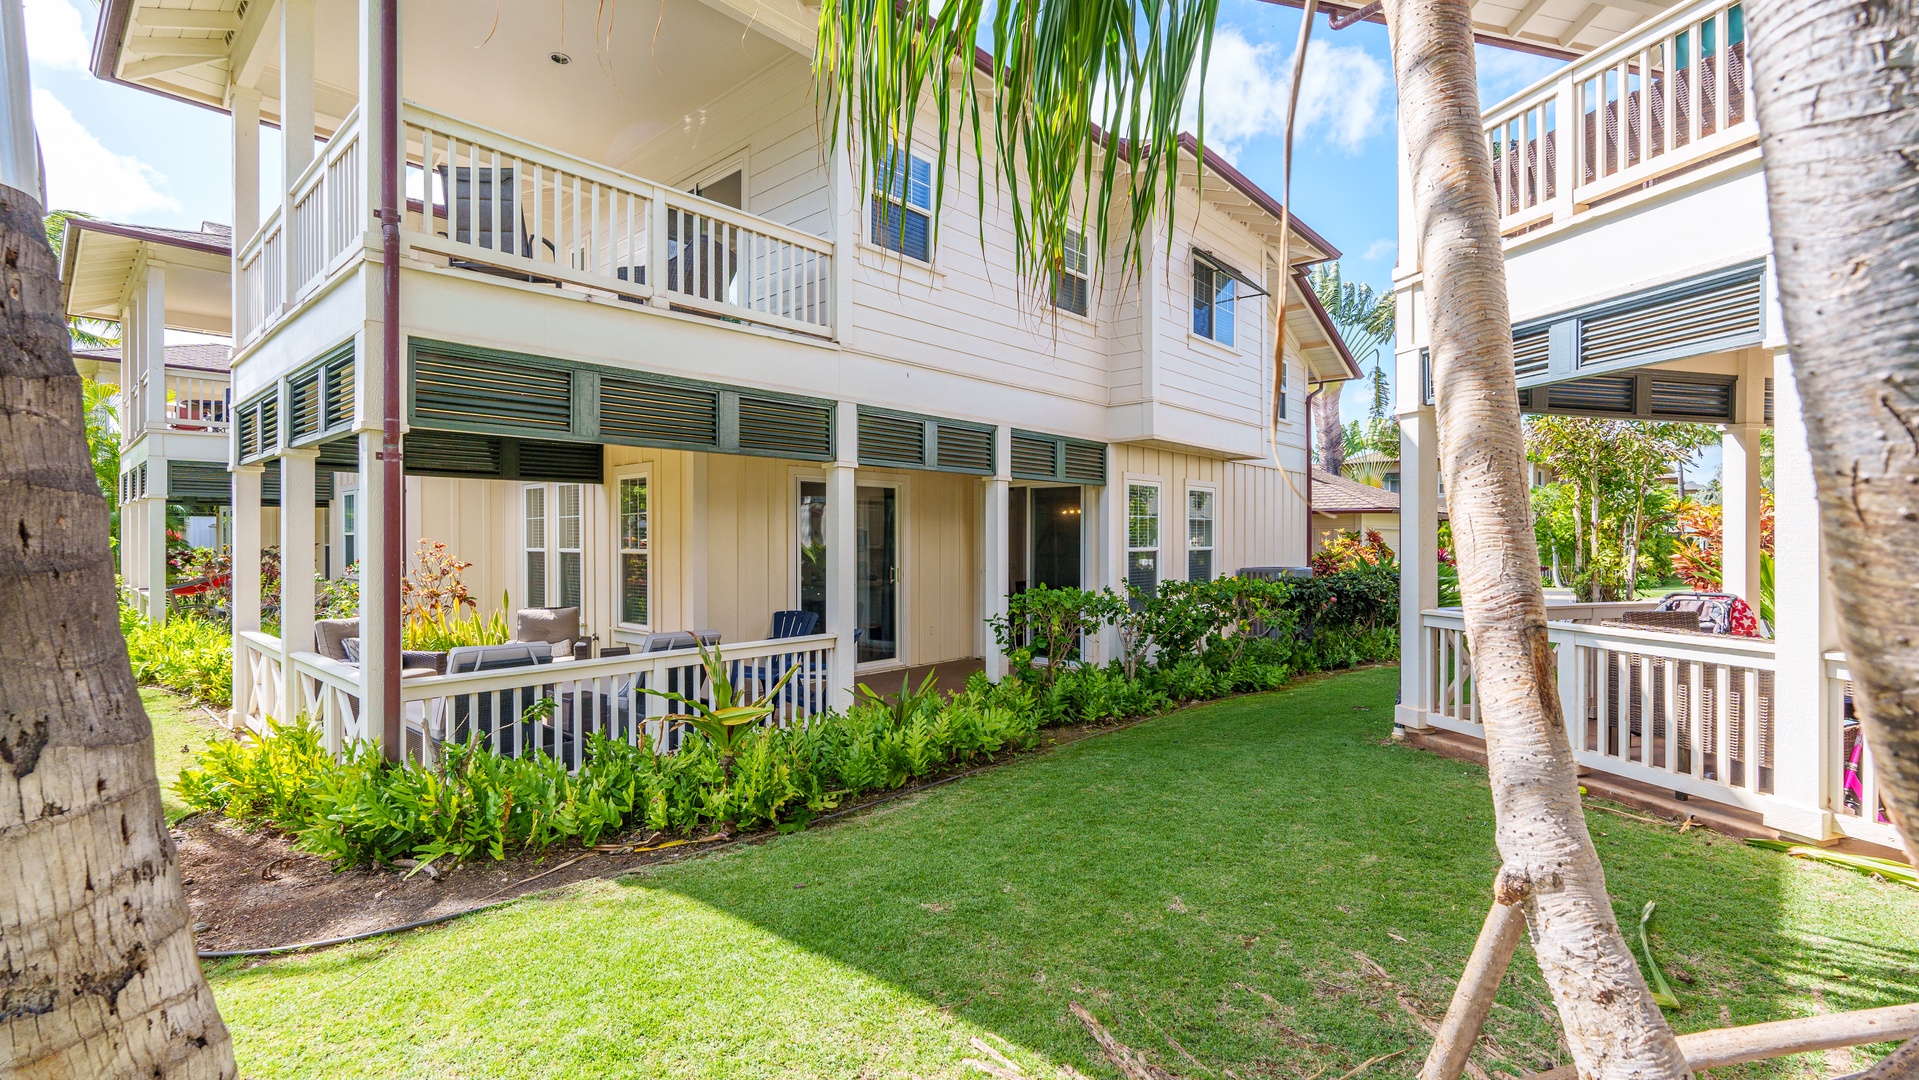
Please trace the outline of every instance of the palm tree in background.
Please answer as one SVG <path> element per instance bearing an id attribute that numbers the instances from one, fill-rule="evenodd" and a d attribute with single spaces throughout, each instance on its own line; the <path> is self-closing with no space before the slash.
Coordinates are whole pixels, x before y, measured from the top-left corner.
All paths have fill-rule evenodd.
<path id="1" fill-rule="evenodd" d="M 67 317 L 69 335 L 75 348 L 102 349 L 117 347 L 120 343 L 120 329 L 118 324 L 99 320 Z M 56 267 L 62 257 L 66 225 L 69 219 L 92 217 L 85 213 L 69 210 L 53 210 L 44 217 L 44 224 L 47 241 L 54 254 Z"/>
<path id="2" fill-rule="evenodd" d="M 1393 292 L 1377 293 L 1369 283 L 1344 281 L 1339 262 L 1314 266 L 1308 279 L 1318 299 L 1332 319 L 1349 352 L 1362 366 L 1370 362 L 1368 414 L 1370 423 L 1361 432 L 1369 441 L 1383 423 L 1390 405 L 1390 389 L 1380 349 L 1394 334 L 1395 298 Z M 1315 405 L 1314 429 L 1319 442 L 1320 468 L 1335 475 L 1341 472 L 1346 454 L 1354 450 L 1341 419 L 1341 398 L 1345 383 L 1336 383 L 1321 389 Z"/>
<path id="3" fill-rule="evenodd" d="M 1469 0 L 1386 0 L 1411 176 L 1439 415 L 1440 445 L 1483 718 L 1503 863 L 1487 928 L 1506 927 L 1497 964 L 1476 965 L 1453 1010 L 1468 1017 L 1503 977 L 1521 911 L 1583 1077 L 1683 1077 L 1687 1065 L 1618 927 L 1578 796 L 1576 766 L 1559 703 L 1530 507 L 1491 163 L 1480 120 Z M 1195 136 L 1204 147 L 1204 80 L 1218 0 L 868 0 L 823 0 L 815 74 L 829 129 L 856 163 L 862 189 L 874 178 L 887 185 L 924 117 L 938 150 L 932 217 L 938 221 L 949 157 L 971 146 L 982 222 L 989 196 L 1010 215 L 1016 264 L 1035 290 L 1045 289 L 1082 229 L 1092 251 L 1123 237 L 1122 274 L 1145 275 L 1157 250 L 1172 255 L 1170 222 L 1182 172 L 1194 168 L 1180 146 L 1181 116 L 1189 96 L 1197 99 Z M 1439 1038 L 1428 1070 L 1443 1076 L 1442 1050 L 1463 1060 L 1477 1034 L 1476 1020 L 1462 1041 Z M 990 63 L 975 43 L 991 40 Z"/>

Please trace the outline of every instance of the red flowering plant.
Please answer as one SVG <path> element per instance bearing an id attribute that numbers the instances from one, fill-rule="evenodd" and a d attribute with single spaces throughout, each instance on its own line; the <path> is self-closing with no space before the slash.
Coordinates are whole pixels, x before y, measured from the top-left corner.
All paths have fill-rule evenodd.
<path id="1" fill-rule="evenodd" d="M 1377 530 L 1367 530 L 1363 536 L 1355 530 L 1339 530 L 1328 535 L 1320 550 L 1313 555 L 1310 561 L 1316 575 L 1325 576 L 1363 566 L 1393 566 L 1396 560 L 1395 554 Z"/>

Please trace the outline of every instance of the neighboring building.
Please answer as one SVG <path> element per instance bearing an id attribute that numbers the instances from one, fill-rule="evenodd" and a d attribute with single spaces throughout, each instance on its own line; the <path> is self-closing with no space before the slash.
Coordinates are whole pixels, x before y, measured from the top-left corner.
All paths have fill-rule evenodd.
<path id="1" fill-rule="evenodd" d="M 1341 472 L 1343 476 L 1362 484 L 1397 493 L 1400 485 L 1399 461 L 1398 456 L 1375 450 L 1369 450 L 1346 458 L 1342 465 Z"/>
<path id="2" fill-rule="evenodd" d="M 1743 5 L 1736 0 L 1639 3 L 1535 0 L 1517 10 L 1499 0 L 1479 0 L 1472 8 L 1480 36 L 1565 57 L 1567 65 L 1484 113 L 1504 242 L 1519 394 L 1526 412 L 1703 423 L 1724 427 L 1725 590 L 1761 607 L 1761 433 L 1775 430 L 1778 560 L 1776 638 L 1764 640 L 1618 629 L 1603 625 L 1639 605 L 1564 607 L 1550 628 L 1559 663 L 1558 688 L 1582 767 L 1747 810 L 1783 833 L 1822 843 L 1843 835 L 1890 845 L 1897 840 L 1879 808 L 1871 759 L 1849 714 L 1849 683 L 1828 594 L 1805 428 L 1777 300 L 1762 157 L 1748 76 Z M 1437 446 L 1425 316 L 1429 312 L 1402 155 L 1397 351 L 1402 463 L 1402 724 L 1481 735 L 1468 669 L 1471 655 L 1459 613 L 1436 611 Z"/>
<path id="3" fill-rule="evenodd" d="M 1310 492 L 1315 550 L 1323 548 L 1334 533 L 1351 531 L 1363 535 L 1370 531 L 1378 532 L 1387 545 L 1397 554 L 1400 541 L 1399 498 L 1395 492 L 1315 469 L 1311 476 L 1312 485 Z"/>
<path id="4" fill-rule="evenodd" d="M 231 332 L 231 235 L 224 225 L 206 224 L 196 232 L 73 218 L 67 219 L 61 249 L 62 298 L 68 316 L 117 323 L 122 345 L 107 350 L 76 350 L 75 363 L 81 374 L 119 387 L 121 580 L 129 597 L 155 623 L 167 615 L 166 512 L 168 504 L 184 505 L 200 522 L 189 521 L 190 531 L 203 539 L 210 528 L 217 540 L 219 513 L 230 501 L 227 468 L 231 396 L 228 371 L 229 345 L 220 342 L 165 345 L 168 330 L 223 336 Z"/>
<path id="5" fill-rule="evenodd" d="M 1304 280 L 1304 269 L 1339 253 L 1295 217 L 1290 250 L 1280 250 L 1279 203 L 1221 159 L 1187 144 L 1180 211 L 1147 240 L 1148 272 L 1124 274 L 1121 245 L 1073 252 L 1048 295 L 1034 296 L 1016 274 L 1006 196 L 972 197 L 980 162 L 949 160 L 943 220 L 929 218 L 936 155 L 924 138 L 899 150 L 897 174 L 868 191 L 845 154 L 826 151 L 810 89 L 817 9 L 789 0 L 665 0 L 659 19 L 622 19 L 565 56 L 557 6 L 402 3 L 398 100 L 381 100 L 376 5 L 210 2 L 187 12 L 153 0 L 106 0 L 95 50 L 95 73 L 235 116 L 234 555 L 241 579 L 273 532 L 260 512 L 261 470 L 278 467 L 287 492 L 331 492 L 331 515 L 283 514 L 284 641 L 258 634 L 257 601 L 237 594 L 236 714 L 245 718 L 316 708 L 331 732 L 379 731 L 383 656 L 352 669 L 320 663 L 298 591 L 314 569 L 302 555 L 324 537 L 335 573 L 357 561 L 368 606 L 403 570 L 383 560 L 383 530 L 447 542 L 484 610 L 571 607 L 602 648 L 653 646 L 663 631 L 717 631 L 733 657 L 808 655 L 808 709 L 840 701 L 858 674 L 955 661 L 1001 664 L 986 623 L 1011 591 L 1037 584 L 1111 586 L 1306 562 L 1307 391 L 1358 374 Z M 379 121 L 389 108 L 400 116 L 405 198 L 397 273 L 405 483 L 402 517 L 384 517 L 380 444 L 385 286 L 381 266 Z M 284 130 L 286 188 L 258 200 L 261 122 Z M 406 686 L 409 725 L 435 725 L 458 677 Z M 775 612 L 819 613 L 822 634 L 767 644 Z M 634 657 L 590 669 L 628 680 L 654 662 Z M 1275 348 L 1273 293 L 1289 289 L 1284 342 Z M 1271 404 L 1277 355 L 1286 391 Z"/>

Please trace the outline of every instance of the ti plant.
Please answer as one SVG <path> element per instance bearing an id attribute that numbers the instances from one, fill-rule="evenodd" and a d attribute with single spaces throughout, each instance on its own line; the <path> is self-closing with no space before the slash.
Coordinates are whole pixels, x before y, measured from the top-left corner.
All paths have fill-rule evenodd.
<path id="1" fill-rule="evenodd" d="M 856 693 L 863 703 L 877 706 L 890 713 L 896 725 L 904 725 L 929 702 L 937 699 L 936 673 L 929 673 L 917 689 L 911 689 L 908 678 L 903 676 L 899 695 L 890 698 L 876 692 L 864 683 L 857 684 Z"/>
<path id="2" fill-rule="evenodd" d="M 677 703 L 691 712 L 670 714 L 667 719 L 679 721 L 703 734 L 713 746 L 718 755 L 723 774 L 730 784 L 735 755 L 751 728 L 775 710 L 774 699 L 800 669 L 798 664 L 790 665 L 777 682 L 756 699 L 748 700 L 733 684 L 724 658 L 717 646 L 710 653 L 702 643 L 698 649 L 711 689 L 711 704 L 674 691 L 642 687 L 643 692 Z"/>

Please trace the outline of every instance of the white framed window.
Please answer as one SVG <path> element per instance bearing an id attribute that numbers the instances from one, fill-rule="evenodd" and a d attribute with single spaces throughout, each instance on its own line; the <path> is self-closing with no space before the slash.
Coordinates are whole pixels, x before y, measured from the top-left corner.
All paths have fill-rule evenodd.
<path id="1" fill-rule="evenodd" d="M 548 607 L 547 491 L 545 485 L 529 485 L 523 488 L 523 530 L 522 537 L 525 604 L 529 607 Z"/>
<path id="2" fill-rule="evenodd" d="M 622 624 L 638 627 L 650 627 L 650 511 L 648 477 L 644 474 L 620 477 L 617 482 L 618 607 Z"/>
<path id="3" fill-rule="evenodd" d="M 1065 237 L 1061 263 L 1055 275 L 1052 303 L 1055 307 L 1083 316 L 1088 315 L 1090 295 L 1090 260 L 1082 230 L 1071 230 Z"/>
<path id="4" fill-rule="evenodd" d="M 581 607 L 583 594 L 583 557 L 582 490 L 579 484 L 556 485 L 558 600 L 554 607 Z"/>
<path id="5" fill-rule="evenodd" d="M 357 491 L 348 491 L 341 493 L 342 548 L 342 573 L 349 572 L 358 561 L 357 526 L 358 521 L 357 508 Z"/>
<path id="6" fill-rule="evenodd" d="M 932 189 L 931 162 L 896 147 L 890 151 L 877 179 L 870 212 L 871 241 L 876 245 L 923 262 L 931 262 L 931 207 Z"/>
<path id="7" fill-rule="evenodd" d="M 1238 283 L 1232 274 L 1204 258 L 1195 255 L 1193 262 L 1193 334 L 1230 346 L 1235 343 L 1235 303 Z"/>
<path id="8" fill-rule="evenodd" d="M 1132 589 L 1142 596 L 1155 596 L 1160 578 L 1158 563 L 1160 540 L 1160 484 L 1152 482 L 1132 481 L 1127 485 L 1127 582 Z"/>
<path id="9" fill-rule="evenodd" d="M 1211 488 L 1188 486 L 1187 493 L 1187 577 L 1189 581 L 1209 581 L 1215 576 L 1216 520 L 1216 492 Z"/>
<path id="10" fill-rule="evenodd" d="M 1283 354 L 1279 362 L 1278 377 L 1279 392 L 1277 396 L 1277 419 L 1286 419 L 1288 415 L 1288 385 L 1289 365 Z"/>

